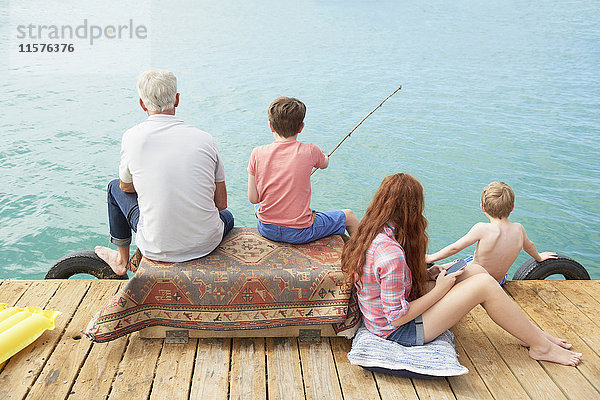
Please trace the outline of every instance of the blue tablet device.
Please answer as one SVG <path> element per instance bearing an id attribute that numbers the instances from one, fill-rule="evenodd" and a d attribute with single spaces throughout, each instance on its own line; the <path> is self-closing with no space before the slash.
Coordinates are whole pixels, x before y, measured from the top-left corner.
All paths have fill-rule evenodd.
<path id="1" fill-rule="evenodd" d="M 457 272 L 462 269 L 467 265 L 466 261 L 463 259 L 459 259 L 461 260 L 458 260 L 446 270 L 446 275 Z"/>

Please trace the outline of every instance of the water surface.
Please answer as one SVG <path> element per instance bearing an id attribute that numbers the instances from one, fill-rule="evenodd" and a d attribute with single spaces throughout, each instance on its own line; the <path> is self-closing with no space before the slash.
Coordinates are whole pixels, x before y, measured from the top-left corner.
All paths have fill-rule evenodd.
<path id="1" fill-rule="evenodd" d="M 151 65 L 175 71 L 182 99 L 177 115 L 214 135 L 225 161 L 230 206 L 238 226 L 253 226 L 254 216 L 246 195 L 246 165 L 253 147 L 271 142 L 265 109 L 277 95 L 300 97 L 308 106 L 306 126 L 299 140 L 314 142 L 327 152 L 371 109 L 402 83 L 403 89 L 386 103 L 333 155 L 329 168 L 313 175 L 313 209 L 352 208 L 360 218 L 384 176 L 405 171 L 419 178 L 425 187 L 431 251 L 435 251 L 463 235 L 474 223 L 486 220 L 479 208 L 480 190 L 492 180 L 504 180 L 515 189 L 517 200 L 511 219 L 522 223 L 540 251 L 559 251 L 583 263 L 594 279 L 600 279 L 600 75 L 600 8 L 597 1 L 536 2 L 474 1 L 411 3 L 391 1 L 262 2 L 151 2 Z M 14 70 L 2 55 L 0 62 L 4 78 L 0 81 L 0 162 L 3 184 L 0 190 L 0 278 L 41 279 L 56 260 L 69 252 L 108 244 L 105 183 L 117 176 L 121 133 L 146 117 L 137 105 L 134 70 L 81 75 L 36 73 L 35 68 Z M 0 55 L 8 52 L 7 7 L 0 13 Z M 511 269 L 511 274 L 529 257 L 523 252 Z"/>

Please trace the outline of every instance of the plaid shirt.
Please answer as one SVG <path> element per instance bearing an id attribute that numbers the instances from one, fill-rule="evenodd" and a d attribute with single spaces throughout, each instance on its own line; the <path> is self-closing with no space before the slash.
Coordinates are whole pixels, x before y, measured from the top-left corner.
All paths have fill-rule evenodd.
<path id="1" fill-rule="evenodd" d="M 394 237 L 393 232 L 387 225 L 382 230 L 373 241 L 366 254 L 366 260 L 361 280 L 357 283 L 358 293 L 358 301 L 365 326 L 371 332 L 384 338 L 397 328 L 390 323 L 408 312 L 409 306 L 407 299 L 410 294 L 412 283 L 411 273 L 406 263 L 404 251 Z"/>

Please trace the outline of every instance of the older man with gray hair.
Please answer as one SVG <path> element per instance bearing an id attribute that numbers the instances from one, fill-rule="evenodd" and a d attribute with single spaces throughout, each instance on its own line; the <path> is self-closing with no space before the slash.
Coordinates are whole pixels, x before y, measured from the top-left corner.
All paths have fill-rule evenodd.
<path id="1" fill-rule="evenodd" d="M 140 107 L 148 114 L 147 120 L 126 131 L 123 135 L 119 171 L 119 178 L 108 184 L 108 211 L 111 242 L 118 247 L 118 251 L 100 246 L 95 247 L 96 254 L 111 266 L 114 272 L 120 275 L 125 274 L 132 234 L 131 230 L 136 231 L 136 244 L 144 256 L 150 260 L 168 262 L 179 262 L 205 256 L 217 247 L 225 235 L 232 229 L 234 222 L 233 216 L 227 209 L 227 196 L 223 164 L 217 147 L 211 135 L 185 123 L 175 116 L 175 108 L 180 104 L 176 78 L 173 73 L 153 68 L 140 74 L 137 80 Z"/>

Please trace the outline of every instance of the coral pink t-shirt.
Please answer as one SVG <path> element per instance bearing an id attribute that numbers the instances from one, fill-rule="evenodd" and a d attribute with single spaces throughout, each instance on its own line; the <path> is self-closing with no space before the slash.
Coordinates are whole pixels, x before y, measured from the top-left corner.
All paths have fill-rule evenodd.
<path id="1" fill-rule="evenodd" d="M 295 228 L 305 228 L 311 226 L 314 220 L 310 206 L 311 190 L 310 177 L 313 167 L 318 168 L 325 162 L 325 155 L 319 147 L 313 144 L 292 140 L 288 141 L 276 141 L 270 144 L 255 148 L 252 152 L 248 167 L 248 172 L 255 177 L 260 207 L 257 216 L 262 223 Z"/>

